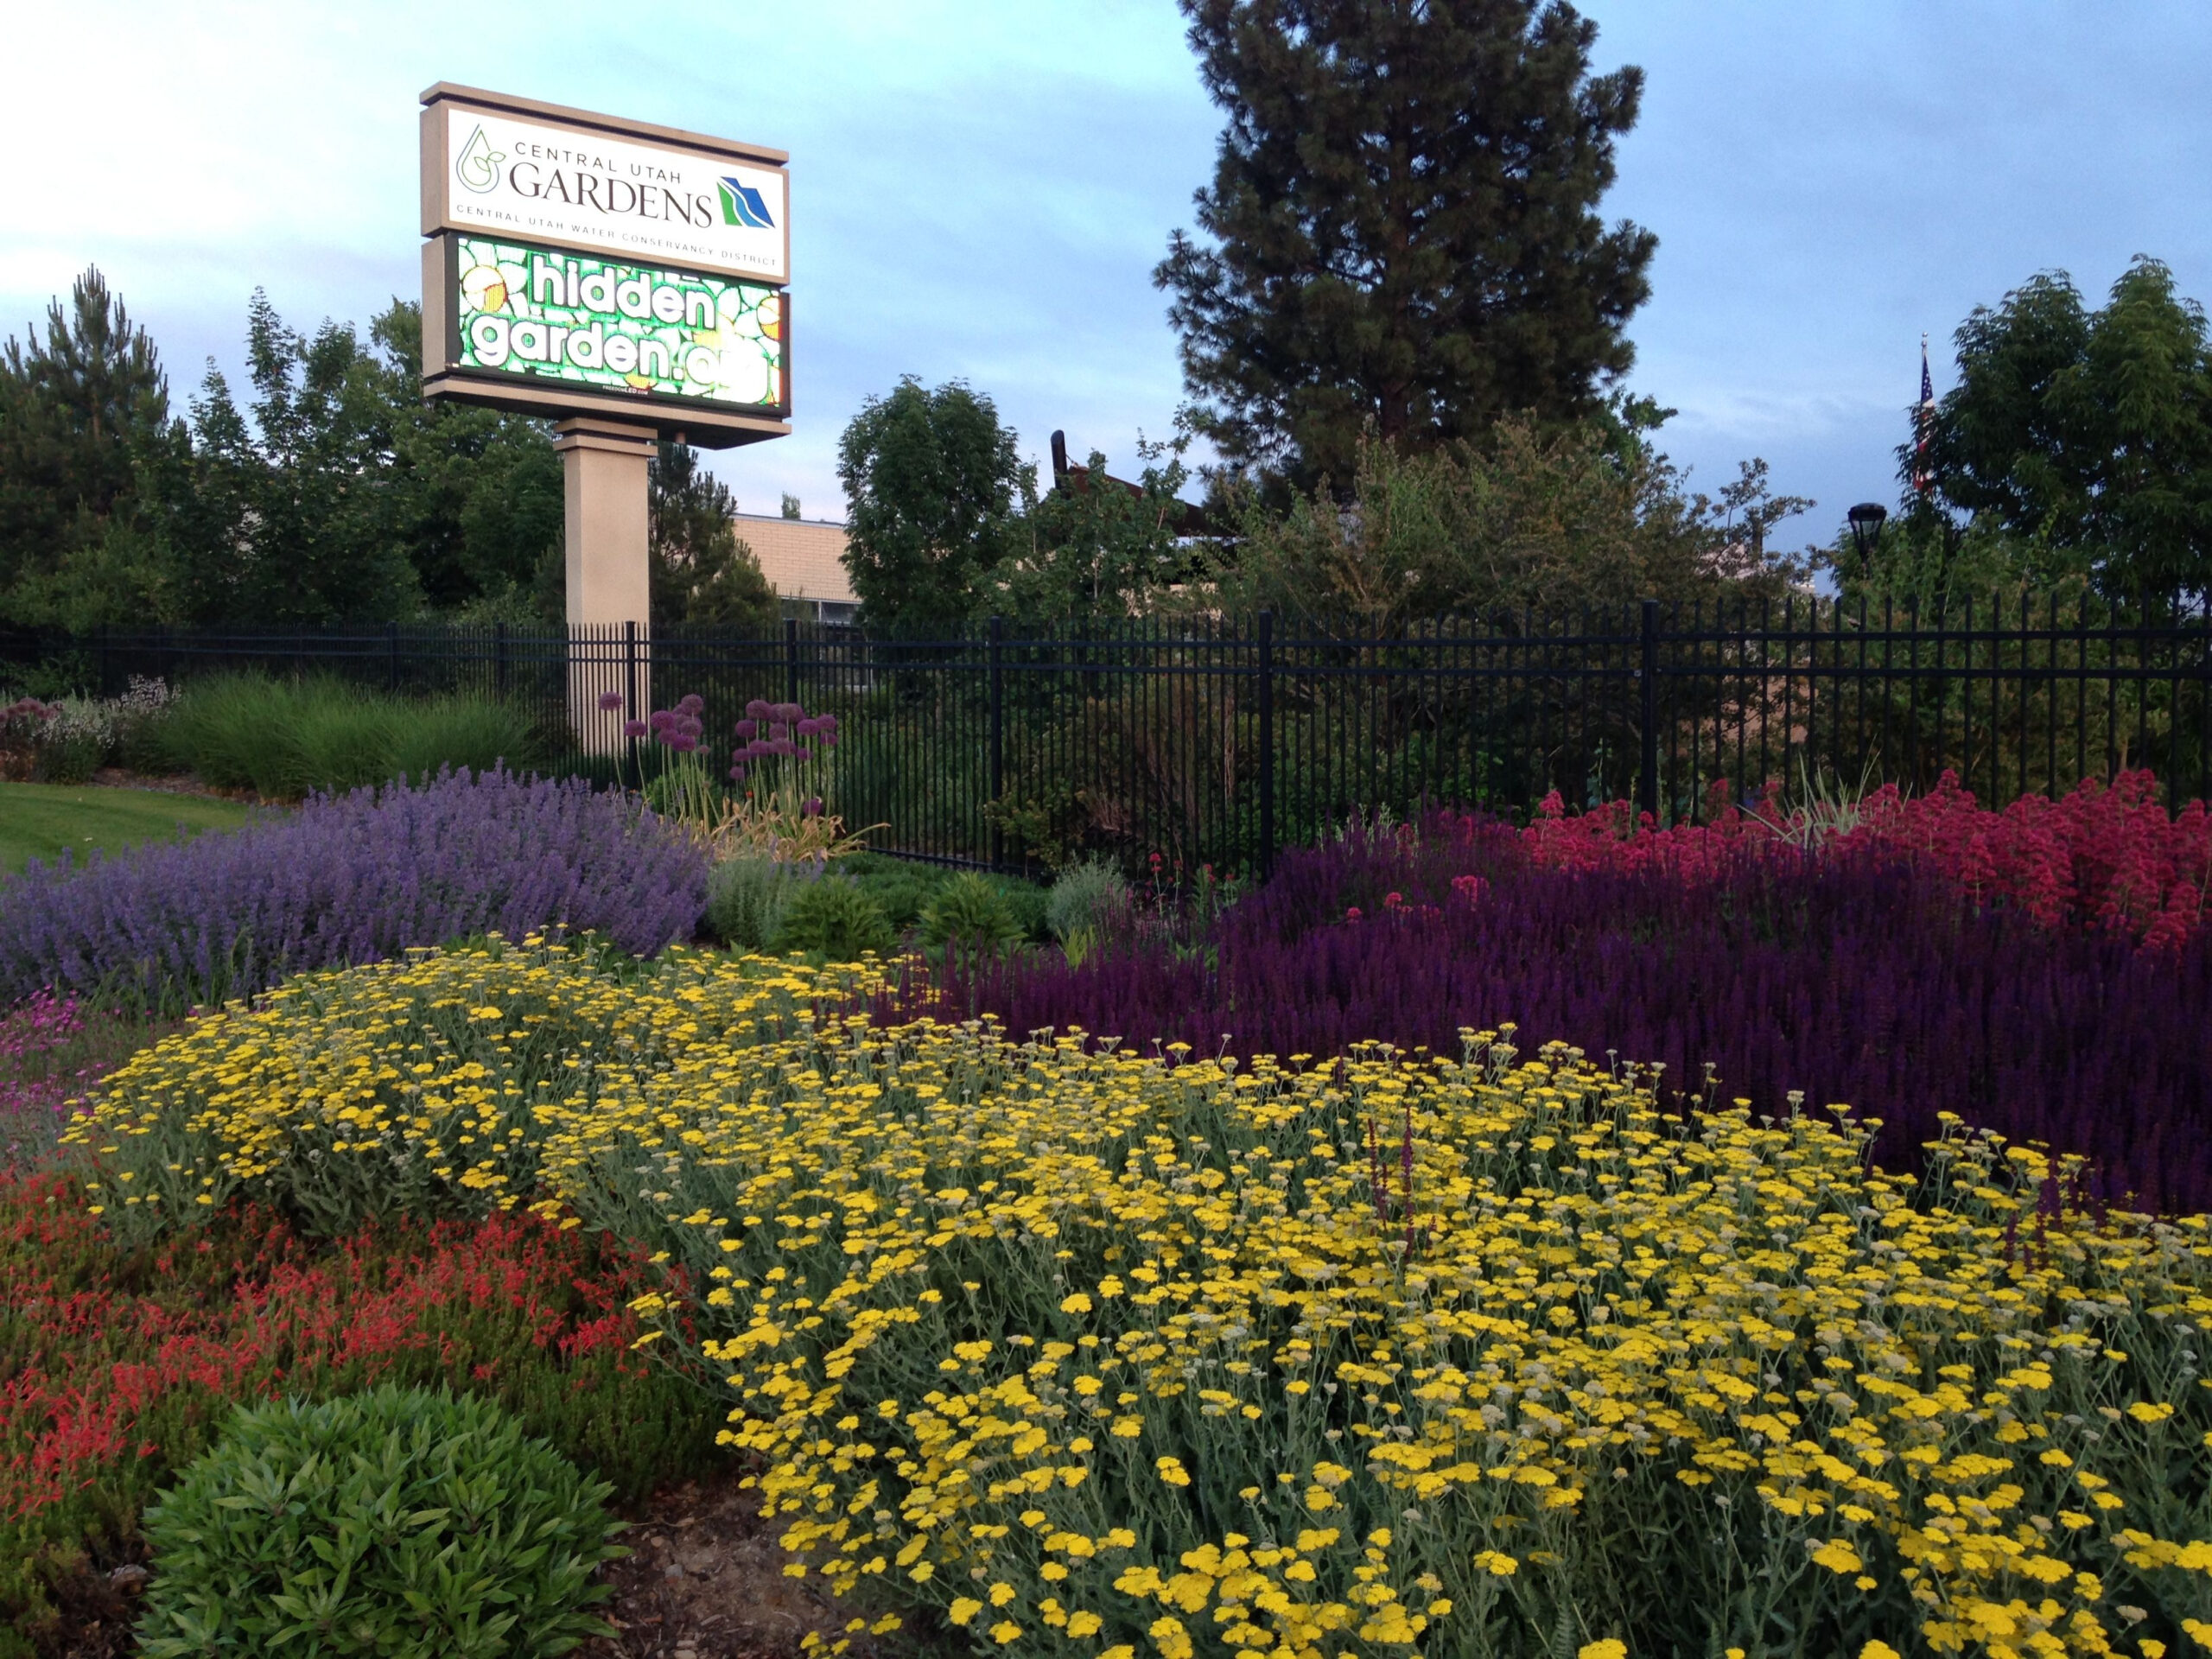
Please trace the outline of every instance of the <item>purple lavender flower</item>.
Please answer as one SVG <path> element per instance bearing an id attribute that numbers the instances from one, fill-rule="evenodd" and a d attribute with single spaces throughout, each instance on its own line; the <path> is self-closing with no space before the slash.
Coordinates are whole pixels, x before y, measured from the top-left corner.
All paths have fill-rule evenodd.
<path id="1" fill-rule="evenodd" d="M 475 775 L 461 770 L 414 788 L 395 785 L 312 798 L 293 814 L 261 816 L 241 830 L 75 862 L 67 852 L 53 868 L 34 861 L 21 875 L 0 880 L 0 998 L 21 998 L 48 987 L 60 993 L 112 995 L 172 1012 L 253 993 L 298 970 L 389 958 L 406 949 L 495 931 L 513 940 L 547 927 L 598 931 L 621 949 L 643 957 L 692 935 L 704 906 L 707 858 L 693 841 L 620 791 L 594 792 L 584 780 L 521 780 L 502 772 Z"/>

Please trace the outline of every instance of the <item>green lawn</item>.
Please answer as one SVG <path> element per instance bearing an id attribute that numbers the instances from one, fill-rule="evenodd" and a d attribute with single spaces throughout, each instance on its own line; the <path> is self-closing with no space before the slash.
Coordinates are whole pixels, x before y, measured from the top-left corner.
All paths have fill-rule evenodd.
<path id="1" fill-rule="evenodd" d="M 33 857 L 52 861 L 64 848 L 74 849 L 79 858 L 97 848 L 114 851 L 141 842 L 173 838 L 181 824 L 193 833 L 209 828 L 233 828 L 246 821 L 250 808 L 226 801 L 145 789 L 0 783 L 0 871 L 17 872 Z"/>

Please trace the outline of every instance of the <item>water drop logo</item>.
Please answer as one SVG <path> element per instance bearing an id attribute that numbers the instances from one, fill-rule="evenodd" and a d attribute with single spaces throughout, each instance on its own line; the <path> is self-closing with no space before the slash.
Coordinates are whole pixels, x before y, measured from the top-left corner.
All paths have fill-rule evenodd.
<path id="1" fill-rule="evenodd" d="M 500 178 L 499 164 L 505 159 L 505 153 L 493 149 L 480 124 L 463 146 L 455 166 L 456 178 L 462 187 L 474 194 L 486 194 L 496 188 Z"/>
<path id="2" fill-rule="evenodd" d="M 718 181 L 723 217 L 726 224 L 755 229 L 774 229 L 773 220 L 760 191 L 734 177 L 724 176 Z"/>

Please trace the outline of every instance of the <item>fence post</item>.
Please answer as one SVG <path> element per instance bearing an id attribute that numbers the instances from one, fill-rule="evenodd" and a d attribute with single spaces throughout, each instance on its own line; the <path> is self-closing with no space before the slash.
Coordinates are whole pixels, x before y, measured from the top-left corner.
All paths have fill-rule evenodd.
<path id="1" fill-rule="evenodd" d="M 626 724 L 636 721 L 639 701 L 637 622 L 629 619 L 624 622 L 625 701 L 623 712 Z M 634 737 L 626 737 L 627 749 L 632 772 L 643 783 L 639 760 L 639 740 Z"/>
<path id="2" fill-rule="evenodd" d="M 785 702 L 796 704 L 800 701 L 799 689 L 798 624 L 796 617 L 785 617 L 784 620 L 786 692 Z"/>
<path id="3" fill-rule="evenodd" d="M 1005 855 L 1002 812 L 996 810 L 1003 794 L 1003 700 L 1002 666 L 1003 616 L 994 613 L 988 620 L 988 785 L 994 810 L 990 837 L 991 862 L 995 868 L 1004 866 Z"/>
<path id="4" fill-rule="evenodd" d="M 400 626 L 396 620 L 388 625 L 389 662 L 388 666 L 388 690 L 396 695 L 400 686 Z"/>
<path id="5" fill-rule="evenodd" d="M 1639 810 L 1657 823 L 1660 802 L 1658 772 L 1657 682 L 1658 601 L 1648 598 L 1641 601 L 1640 654 L 1640 747 Z"/>
<path id="6" fill-rule="evenodd" d="M 495 624 L 494 656 L 494 683 L 496 694 L 503 699 L 509 690 L 507 626 L 504 620 Z"/>
<path id="7" fill-rule="evenodd" d="M 1262 609 L 1257 615 L 1258 737 L 1259 749 L 1259 860 L 1262 880 L 1271 876 L 1275 849 L 1274 761 L 1273 661 L 1273 611 Z"/>

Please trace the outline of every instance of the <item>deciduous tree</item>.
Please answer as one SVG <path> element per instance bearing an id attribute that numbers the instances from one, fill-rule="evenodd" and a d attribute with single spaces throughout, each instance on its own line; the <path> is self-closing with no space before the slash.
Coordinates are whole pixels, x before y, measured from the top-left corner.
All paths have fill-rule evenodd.
<path id="1" fill-rule="evenodd" d="M 986 581 L 1013 544 L 1021 503 L 1034 493 L 1033 470 L 1018 461 L 1014 432 L 1001 425 L 992 400 L 956 380 L 930 390 L 909 375 L 887 396 L 868 399 L 840 440 L 839 474 L 848 494 L 847 568 L 871 628 L 909 635 L 958 627 L 975 608 Z"/>

